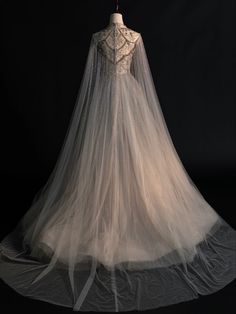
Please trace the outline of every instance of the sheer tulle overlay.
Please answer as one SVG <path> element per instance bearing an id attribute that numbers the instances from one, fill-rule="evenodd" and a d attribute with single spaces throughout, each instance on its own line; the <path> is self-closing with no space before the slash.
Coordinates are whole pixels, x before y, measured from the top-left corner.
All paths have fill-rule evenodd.
<path id="1" fill-rule="evenodd" d="M 183 167 L 172 142 L 159 104 L 141 35 L 119 24 L 113 24 L 103 32 L 93 34 L 83 77 L 69 127 L 56 164 L 47 182 L 34 198 L 32 205 L 12 232 L 2 240 L 0 248 L 0 276 L 10 286 L 22 295 L 83 311 L 124 311 L 149 309 L 190 300 L 219 290 L 233 280 L 236 274 L 236 232 L 205 200 Z"/>

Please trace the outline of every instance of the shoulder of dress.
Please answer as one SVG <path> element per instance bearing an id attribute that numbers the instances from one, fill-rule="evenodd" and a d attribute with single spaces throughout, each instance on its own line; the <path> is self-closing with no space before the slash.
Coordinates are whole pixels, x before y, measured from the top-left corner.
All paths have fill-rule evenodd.
<path id="1" fill-rule="evenodd" d="M 103 40 L 109 35 L 111 31 L 111 27 L 106 27 L 108 28 L 105 28 L 97 32 L 93 33 L 92 38 L 93 36 L 93 39 L 97 42 Z"/>
<path id="2" fill-rule="evenodd" d="M 121 33 L 126 39 L 127 40 L 131 42 L 135 43 L 141 35 L 140 33 L 133 30 L 127 27 L 123 28 L 120 28 L 120 31 Z"/>
<path id="3" fill-rule="evenodd" d="M 125 26 L 120 26 L 122 27 L 118 27 L 117 29 L 122 36 L 128 41 L 135 43 L 141 35 L 140 33 L 133 30 Z M 92 37 L 95 42 L 103 41 L 104 40 L 109 37 L 109 36 L 112 32 L 114 28 L 113 24 L 97 32 L 93 33 Z"/>

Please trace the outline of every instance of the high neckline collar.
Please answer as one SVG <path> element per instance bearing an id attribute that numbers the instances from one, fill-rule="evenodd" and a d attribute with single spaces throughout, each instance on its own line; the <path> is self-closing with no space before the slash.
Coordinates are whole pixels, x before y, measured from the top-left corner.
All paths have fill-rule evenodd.
<path id="1" fill-rule="evenodd" d="M 120 26 L 127 27 L 124 23 L 116 22 L 112 22 L 111 21 L 110 26 L 115 26 L 113 25 L 117 26 Z"/>

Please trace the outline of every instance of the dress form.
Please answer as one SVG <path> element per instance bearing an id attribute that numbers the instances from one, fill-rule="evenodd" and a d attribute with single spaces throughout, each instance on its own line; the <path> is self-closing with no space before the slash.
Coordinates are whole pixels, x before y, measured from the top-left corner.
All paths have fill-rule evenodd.
<path id="1" fill-rule="evenodd" d="M 183 167 L 169 135 L 157 96 L 141 34 L 125 26 L 117 5 L 116 13 L 111 14 L 109 26 L 93 34 L 81 85 L 67 137 L 56 166 L 45 186 L 35 197 L 31 207 L 19 223 L 18 227 L 0 242 L 0 278 L 22 295 L 82 311 L 116 312 L 121 311 L 144 310 L 186 301 L 217 291 L 235 278 L 236 232 L 213 209 L 203 198 Z"/>
<path id="2" fill-rule="evenodd" d="M 110 24 L 115 23 L 124 24 L 123 22 L 123 18 L 122 14 L 118 13 L 114 13 L 110 15 Z"/>

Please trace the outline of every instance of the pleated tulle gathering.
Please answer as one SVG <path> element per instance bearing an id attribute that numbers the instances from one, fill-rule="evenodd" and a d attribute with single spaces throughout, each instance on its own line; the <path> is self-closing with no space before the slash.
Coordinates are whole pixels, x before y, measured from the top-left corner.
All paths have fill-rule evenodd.
<path id="1" fill-rule="evenodd" d="M 0 277 L 17 292 L 25 296 L 68 307 L 76 311 L 120 311 L 143 310 L 164 306 L 189 300 L 212 293 L 222 288 L 234 279 L 236 274 L 236 232 L 205 200 L 185 170 L 174 147 L 163 116 L 153 81 L 141 35 L 120 24 L 112 24 L 106 30 L 93 34 L 83 77 L 70 123 L 56 164 L 46 184 L 36 195 L 29 210 L 24 215 L 14 230 L 3 239 L 0 246 Z"/>

